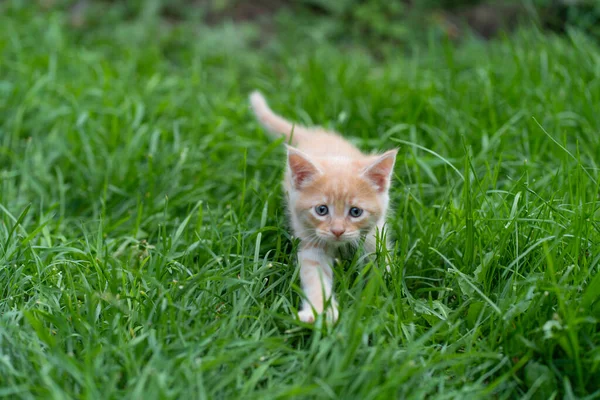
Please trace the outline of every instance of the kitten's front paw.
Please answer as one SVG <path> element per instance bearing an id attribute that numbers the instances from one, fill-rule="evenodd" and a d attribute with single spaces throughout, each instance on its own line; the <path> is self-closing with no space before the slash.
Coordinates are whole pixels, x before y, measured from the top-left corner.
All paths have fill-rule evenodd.
<path id="1" fill-rule="evenodd" d="M 305 309 L 298 312 L 298 318 L 301 322 L 308 323 L 315 323 L 315 315 L 310 307 L 309 309 Z M 336 322 L 339 318 L 339 312 L 337 306 L 330 306 L 325 313 L 325 317 L 327 322 L 332 324 Z"/>
<path id="2" fill-rule="evenodd" d="M 314 323 L 315 319 L 312 309 L 308 309 L 302 310 L 298 312 L 298 317 L 301 322 L 310 323 Z"/>
<path id="3" fill-rule="evenodd" d="M 339 317 L 339 312 L 337 306 L 330 306 L 327 311 L 326 314 L 327 321 L 333 324 L 333 323 L 337 322 L 337 321 Z"/>
<path id="4" fill-rule="evenodd" d="M 385 267 L 385 271 L 389 276 L 391 273 L 391 267 L 392 261 L 390 256 L 386 255 L 384 261 Z"/>

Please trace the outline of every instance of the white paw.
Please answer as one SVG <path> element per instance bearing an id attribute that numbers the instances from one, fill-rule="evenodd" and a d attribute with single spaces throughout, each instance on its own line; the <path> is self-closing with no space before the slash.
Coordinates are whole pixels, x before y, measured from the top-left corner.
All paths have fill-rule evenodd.
<path id="1" fill-rule="evenodd" d="M 391 266 L 390 266 L 392 263 L 391 257 L 387 256 L 385 256 L 385 269 L 387 274 L 391 274 Z"/>
<path id="2" fill-rule="evenodd" d="M 308 309 L 302 310 L 298 312 L 298 317 L 300 321 L 307 323 L 314 323 L 315 319 L 312 309 Z"/>
<path id="3" fill-rule="evenodd" d="M 391 269 L 389 264 L 386 264 L 385 269 L 387 274 L 391 274 Z"/>
<path id="4" fill-rule="evenodd" d="M 338 320 L 339 316 L 339 312 L 337 306 L 332 305 L 332 306 L 329 307 L 326 313 L 327 322 L 334 323 Z"/>

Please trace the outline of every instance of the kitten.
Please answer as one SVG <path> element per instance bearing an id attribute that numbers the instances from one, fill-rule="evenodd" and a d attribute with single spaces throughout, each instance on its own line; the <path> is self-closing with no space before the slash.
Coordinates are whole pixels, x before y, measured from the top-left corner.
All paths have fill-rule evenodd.
<path id="1" fill-rule="evenodd" d="M 397 151 L 391 150 L 379 155 L 365 155 L 336 133 L 317 128 L 309 128 L 296 125 L 273 112 L 262 95 L 256 91 L 250 95 L 250 103 L 260 123 L 275 136 L 283 135 L 291 145 L 287 145 L 287 169 L 284 182 L 291 225 L 295 236 L 300 239 L 298 257 L 302 287 L 306 297 L 298 316 L 301 321 L 311 323 L 316 319 L 313 310 L 319 314 L 325 312 L 328 320 L 335 322 L 338 318 L 338 307 L 332 292 L 333 276 L 332 267 L 336 253 L 340 248 L 348 245 L 355 246 L 364 238 L 365 248 L 369 253 L 375 252 L 376 232 L 383 232 L 389 200 L 389 188 Z"/>

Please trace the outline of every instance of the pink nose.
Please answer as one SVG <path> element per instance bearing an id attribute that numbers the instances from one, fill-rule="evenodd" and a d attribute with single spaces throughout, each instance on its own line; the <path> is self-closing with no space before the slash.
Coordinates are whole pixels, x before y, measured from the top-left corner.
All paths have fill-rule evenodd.
<path id="1" fill-rule="evenodd" d="M 336 237 L 340 237 L 345 231 L 345 229 L 343 228 L 331 228 L 330 230 Z"/>

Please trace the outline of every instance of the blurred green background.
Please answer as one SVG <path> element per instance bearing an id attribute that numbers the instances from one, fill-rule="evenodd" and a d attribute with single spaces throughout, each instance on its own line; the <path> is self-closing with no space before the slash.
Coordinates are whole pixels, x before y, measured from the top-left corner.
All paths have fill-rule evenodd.
<path id="1" fill-rule="evenodd" d="M 62 8 L 70 11 L 72 25 L 82 29 L 87 26 L 120 21 L 124 16 L 133 20 L 157 18 L 170 25 L 183 21 L 192 21 L 214 25 L 228 23 L 256 25 L 260 29 L 259 41 L 268 40 L 269 36 L 281 31 L 290 36 L 293 31 L 309 32 L 312 36 L 331 40 L 341 44 L 364 45 L 379 53 L 391 50 L 389 46 L 414 46 L 415 42 L 440 38 L 458 40 L 472 34 L 488 39 L 514 29 L 521 24 L 535 24 L 544 29 L 563 33 L 568 27 L 575 27 L 596 37 L 600 37 L 600 2 L 593 0 L 527 0 L 523 1 L 441 0 L 299 0 L 295 1 L 279 0 L 117 0 L 38 0 L 44 8 Z"/>

